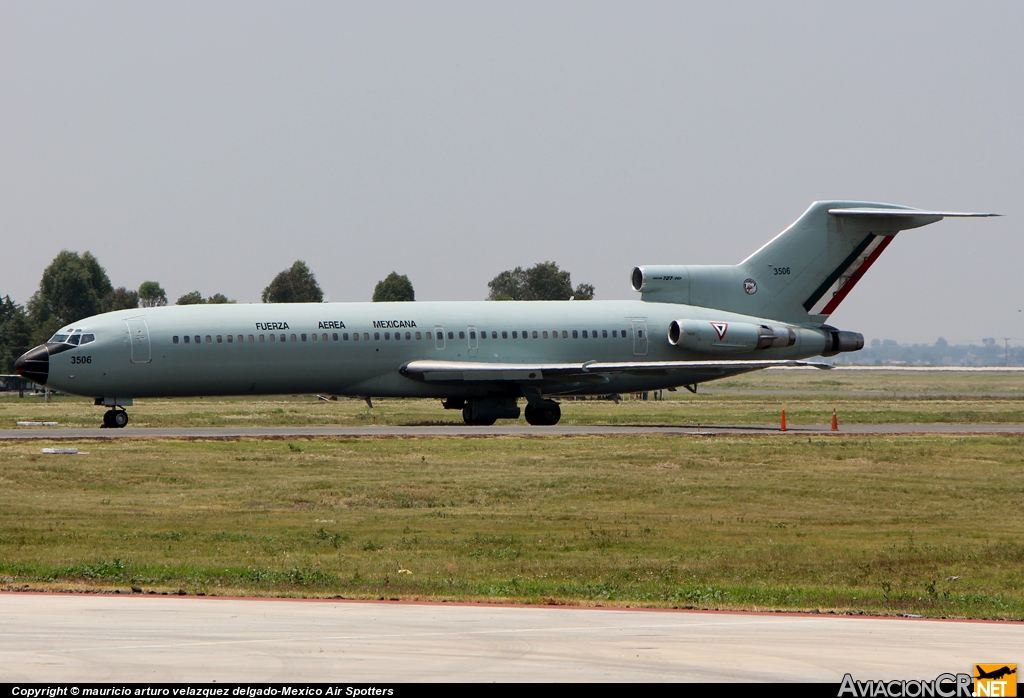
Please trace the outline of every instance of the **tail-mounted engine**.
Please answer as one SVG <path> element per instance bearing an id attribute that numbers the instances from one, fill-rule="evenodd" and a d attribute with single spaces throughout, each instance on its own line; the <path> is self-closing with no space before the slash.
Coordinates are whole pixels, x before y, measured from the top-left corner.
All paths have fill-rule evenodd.
<path id="1" fill-rule="evenodd" d="M 690 351 L 708 353 L 736 353 L 794 346 L 797 335 L 793 329 L 785 326 L 761 325 L 751 323 L 703 321 L 688 319 L 671 321 L 668 331 L 668 339 L 670 344 Z"/>

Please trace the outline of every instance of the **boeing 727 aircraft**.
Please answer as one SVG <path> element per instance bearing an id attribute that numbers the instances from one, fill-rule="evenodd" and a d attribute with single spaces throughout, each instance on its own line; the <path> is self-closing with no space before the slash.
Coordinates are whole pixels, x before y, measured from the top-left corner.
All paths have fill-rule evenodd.
<path id="1" fill-rule="evenodd" d="M 826 325 L 827 319 L 898 233 L 946 218 L 997 214 L 930 211 L 879 203 L 830 201 L 814 203 L 797 221 L 737 266 L 637 266 L 630 279 L 641 300 L 627 301 L 340 303 L 304 304 L 198 305 L 121 310 L 76 321 L 18 359 L 15 371 L 34 382 L 59 391 L 93 398 L 106 407 L 104 426 L 125 427 L 134 398 L 150 397 L 314 393 L 365 397 L 440 397 L 445 408 L 462 410 L 466 424 L 483 425 L 520 417 L 519 399 L 525 398 L 525 418 L 531 425 L 555 425 L 560 419 L 557 396 L 645 391 L 685 386 L 694 391 L 700 383 L 777 365 L 811 365 L 801 359 L 860 350 L 863 336 Z"/>

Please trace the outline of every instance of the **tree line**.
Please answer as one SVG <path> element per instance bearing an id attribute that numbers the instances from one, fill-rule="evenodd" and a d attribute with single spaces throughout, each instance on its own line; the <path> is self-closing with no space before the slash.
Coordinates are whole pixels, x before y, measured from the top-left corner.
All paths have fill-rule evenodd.
<path id="1" fill-rule="evenodd" d="M 105 270 L 90 252 L 79 253 L 63 250 L 43 272 L 38 289 L 23 307 L 7 296 L 0 297 L 0 373 L 11 373 L 15 359 L 31 348 L 43 343 L 59 329 L 85 317 L 118 310 L 166 306 L 169 302 L 166 292 L 157 281 L 144 281 L 136 291 L 123 286 L 115 288 Z M 580 284 L 573 289 L 569 272 L 560 269 L 556 263 L 547 261 L 526 269 L 520 267 L 499 273 L 488 284 L 488 300 L 588 300 L 594 297 L 594 285 Z M 264 303 L 324 302 L 324 293 L 305 261 L 297 260 L 290 267 L 277 274 L 260 295 Z M 415 301 L 415 292 L 409 277 L 392 272 L 375 286 L 371 299 L 376 302 Z M 179 296 L 175 305 L 235 303 L 221 292 L 206 296 L 196 290 Z"/>

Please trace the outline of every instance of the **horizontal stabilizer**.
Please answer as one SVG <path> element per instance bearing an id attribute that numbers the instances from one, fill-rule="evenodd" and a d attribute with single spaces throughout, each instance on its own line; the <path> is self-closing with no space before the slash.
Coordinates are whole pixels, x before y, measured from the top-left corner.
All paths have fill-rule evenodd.
<path id="1" fill-rule="evenodd" d="M 835 216 L 875 217 L 879 216 L 890 217 L 903 217 L 924 216 L 945 218 L 946 217 L 990 217 L 999 216 L 1003 214 L 990 213 L 932 211 L 913 209 L 873 208 L 863 207 L 859 208 L 828 208 L 828 213 Z"/>

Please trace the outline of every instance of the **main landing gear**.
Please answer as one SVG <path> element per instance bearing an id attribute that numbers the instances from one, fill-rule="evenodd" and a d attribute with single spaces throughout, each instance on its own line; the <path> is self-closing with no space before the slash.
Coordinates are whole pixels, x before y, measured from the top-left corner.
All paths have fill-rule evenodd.
<path id="1" fill-rule="evenodd" d="M 103 428 L 123 428 L 128 424 L 129 420 L 128 413 L 123 408 L 121 409 L 114 408 L 109 410 L 104 414 L 103 421 Z"/>
<path id="2" fill-rule="evenodd" d="M 530 425 L 541 426 L 552 426 L 558 423 L 560 419 L 560 404 L 553 400 L 546 399 L 536 406 L 527 403 L 525 410 L 525 416 L 526 420 Z"/>

